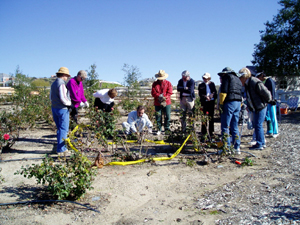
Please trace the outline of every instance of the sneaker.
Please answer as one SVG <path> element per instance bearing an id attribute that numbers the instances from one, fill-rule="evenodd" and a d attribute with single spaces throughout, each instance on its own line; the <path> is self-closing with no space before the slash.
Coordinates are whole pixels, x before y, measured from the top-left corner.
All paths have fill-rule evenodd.
<path id="1" fill-rule="evenodd" d="M 263 148 L 266 148 L 266 145 L 262 145 Z"/>
<path id="2" fill-rule="evenodd" d="M 254 140 L 251 141 L 247 143 L 252 146 L 255 145 L 256 145 L 257 142 Z"/>
<path id="3" fill-rule="evenodd" d="M 235 153 L 236 155 L 240 155 L 241 153 L 240 148 L 236 148 L 238 149 L 235 149 Z"/>
<path id="4" fill-rule="evenodd" d="M 274 138 L 276 138 L 280 135 L 278 134 L 273 134 L 272 137 Z"/>
<path id="5" fill-rule="evenodd" d="M 161 135 L 161 131 L 157 131 L 156 135 Z"/>
<path id="6" fill-rule="evenodd" d="M 263 150 L 263 146 L 260 146 L 260 147 L 257 145 L 254 145 L 248 149 L 251 150 Z"/>

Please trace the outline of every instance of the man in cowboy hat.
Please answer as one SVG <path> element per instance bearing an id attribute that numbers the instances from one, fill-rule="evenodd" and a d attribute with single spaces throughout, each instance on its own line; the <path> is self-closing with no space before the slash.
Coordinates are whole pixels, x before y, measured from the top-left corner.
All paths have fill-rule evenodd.
<path id="1" fill-rule="evenodd" d="M 57 73 L 57 79 L 52 83 L 50 91 L 50 96 L 53 118 L 57 127 L 57 143 L 58 141 L 57 150 L 58 154 L 67 152 L 64 139 L 66 140 L 69 129 L 69 109 L 68 109 L 71 105 L 71 101 L 69 93 L 65 83 L 70 76 L 68 68 L 62 66 Z"/>
<path id="2" fill-rule="evenodd" d="M 204 115 L 208 115 L 209 117 L 209 134 L 211 138 L 214 133 L 214 115 L 215 101 L 217 98 L 217 93 L 216 88 L 214 82 L 210 82 L 211 78 L 210 74 L 206 72 L 202 77 L 204 82 L 198 85 L 198 93 L 200 98 L 201 106 L 203 107 L 203 111 Z M 203 122 L 205 123 L 202 123 L 202 127 L 201 131 L 202 135 L 206 135 L 207 133 L 207 122 Z"/>
<path id="3" fill-rule="evenodd" d="M 168 75 L 164 70 L 159 70 L 159 72 L 154 76 L 158 79 L 153 84 L 151 93 L 154 98 L 154 103 L 156 114 L 156 119 L 158 128 L 157 135 L 161 135 L 162 125 L 162 113 L 165 113 L 164 124 L 164 128 L 165 132 L 169 131 L 171 112 L 171 103 L 172 87 L 171 83 L 165 79 L 169 76 Z"/>
<path id="4" fill-rule="evenodd" d="M 186 130 L 186 114 L 188 113 L 189 116 L 192 116 L 192 110 L 194 106 L 194 102 L 195 96 L 194 89 L 195 83 L 193 79 L 189 77 L 191 76 L 190 75 L 189 71 L 186 70 L 182 72 L 182 79 L 178 80 L 177 91 L 180 92 L 180 106 L 182 110 L 182 116 L 181 120 L 182 130 L 184 133 Z"/>
<path id="5" fill-rule="evenodd" d="M 222 137 L 226 133 L 232 135 L 232 138 L 227 137 L 228 148 L 232 144 L 234 145 L 235 153 L 240 155 L 240 139 L 238 125 L 240 109 L 241 109 L 242 93 L 242 84 L 239 78 L 235 72 L 229 67 L 225 67 L 218 75 L 222 77 L 222 82 L 220 94 L 220 98 L 221 120 L 221 127 Z M 230 132 L 228 131 L 230 127 Z"/>
<path id="6" fill-rule="evenodd" d="M 76 123 L 79 121 L 77 121 L 78 113 L 78 107 L 89 107 L 89 104 L 86 99 L 84 95 L 84 91 L 82 81 L 86 79 L 87 78 L 87 74 L 86 71 L 82 70 L 80 70 L 77 74 L 77 76 L 71 79 L 70 80 L 67 85 L 67 87 L 70 93 L 70 97 L 73 105 L 75 106 L 70 113 L 72 118 L 73 118 Z"/>

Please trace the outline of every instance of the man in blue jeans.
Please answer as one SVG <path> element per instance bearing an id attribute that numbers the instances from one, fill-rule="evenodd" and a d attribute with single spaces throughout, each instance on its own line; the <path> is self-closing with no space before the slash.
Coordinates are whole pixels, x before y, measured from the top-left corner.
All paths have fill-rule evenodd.
<path id="1" fill-rule="evenodd" d="M 67 148 L 65 144 L 64 138 L 66 140 L 69 129 L 69 109 L 71 105 L 71 101 L 69 93 L 66 87 L 66 81 L 70 76 L 68 68 L 62 66 L 57 73 L 57 79 L 52 83 L 50 91 L 50 97 L 52 109 L 53 118 L 57 127 L 57 153 L 59 154 L 67 152 Z"/>
<path id="2" fill-rule="evenodd" d="M 242 83 L 245 87 L 247 98 L 247 104 L 250 111 L 252 111 L 254 116 L 253 121 L 253 125 L 256 138 L 256 144 L 251 147 L 250 146 L 250 150 L 263 150 L 266 146 L 264 134 L 263 123 L 265 119 L 266 115 L 268 102 L 272 101 L 272 97 L 270 92 L 262 82 L 258 78 L 250 76 L 252 75 L 248 68 L 243 68 L 239 71 L 240 73 L 240 79 Z"/>
<path id="3" fill-rule="evenodd" d="M 230 147 L 233 143 L 235 151 L 235 154 L 240 154 L 240 139 L 238 125 L 240 109 L 241 109 L 242 93 L 242 84 L 236 73 L 230 68 L 226 66 L 218 75 L 222 78 L 222 82 L 221 89 L 219 96 L 220 102 L 219 104 L 221 113 L 221 130 L 223 139 L 225 134 L 233 136 L 227 138 L 228 147 Z"/>

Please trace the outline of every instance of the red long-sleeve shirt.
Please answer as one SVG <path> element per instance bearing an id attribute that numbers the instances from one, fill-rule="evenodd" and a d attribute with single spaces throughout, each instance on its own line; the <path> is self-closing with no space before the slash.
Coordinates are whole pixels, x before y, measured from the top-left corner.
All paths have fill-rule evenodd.
<path id="1" fill-rule="evenodd" d="M 151 93 L 154 98 L 154 105 L 156 106 L 160 106 L 160 103 L 158 99 L 161 93 L 166 99 L 166 105 L 170 105 L 171 103 L 171 98 L 170 98 L 173 93 L 172 92 L 172 85 L 169 81 L 165 80 L 161 81 L 155 81 L 152 86 L 152 90 Z"/>

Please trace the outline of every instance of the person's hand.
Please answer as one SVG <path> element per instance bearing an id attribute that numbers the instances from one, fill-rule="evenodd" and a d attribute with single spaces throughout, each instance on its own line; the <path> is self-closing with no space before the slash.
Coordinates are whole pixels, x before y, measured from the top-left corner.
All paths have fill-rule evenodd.
<path id="1" fill-rule="evenodd" d="M 188 90 L 188 87 L 183 88 L 186 90 Z"/>
<path id="2" fill-rule="evenodd" d="M 80 107 L 84 107 L 85 105 L 82 101 L 80 104 Z"/>
<path id="3" fill-rule="evenodd" d="M 115 109 L 112 107 L 111 110 L 112 111 Z"/>
<path id="4" fill-rule="evenodd" d="M 148 130 L 149 133 L 152 133 L 152 127 L 149 127 Z"/>
<path id="5" fill-rule="evenodd" d="M 84 103 L 86 107 L 89 107 L 89 103 L 87 101 Z"/>

